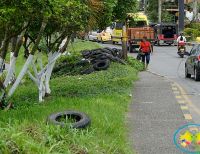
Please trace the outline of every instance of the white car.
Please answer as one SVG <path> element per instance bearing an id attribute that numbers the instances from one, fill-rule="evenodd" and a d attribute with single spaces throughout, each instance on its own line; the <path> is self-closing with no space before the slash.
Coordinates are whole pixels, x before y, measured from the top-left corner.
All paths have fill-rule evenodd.
<path id="1" fill-rule="evenodd" d="M 98 35 L 100 34 L 96 31 L 93 31 L 89 32 L 88 36 L 88 40 L 91 41 L 97 41 L 98 39 Z"/>

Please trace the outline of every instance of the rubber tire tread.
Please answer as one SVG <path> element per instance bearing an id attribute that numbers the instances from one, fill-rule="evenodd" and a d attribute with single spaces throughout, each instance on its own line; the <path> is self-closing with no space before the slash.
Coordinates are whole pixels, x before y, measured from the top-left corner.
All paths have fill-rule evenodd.
<path id="1" fill-rule="evenodd" d="M 68 116 L 76 116 L 80 118 L 80 120 L 71 124 L 71 128 L 78 129 L 86 128 L 89 124 L 90 126 L 91 120 L 87 114 L 77 111 L 70 110 L 68 111 L 60 112 L 52 114 L 49 117 L 48 115 L 47 123 L 50 124 L 58 125 L 62 127 L 64 127 L 67 125 L 63 122 L 60 122 L 56 120 L 59 117 L 67 115 Z"/>
<path id="2" fill-rule="evenodd" d="M 107 70 L 109 68 L 110 64 L 110 60 L 106 59 L 107 60 L 102 60 L 98 61 L 94 64 L 93 65 L 94 70 L 99 71 L 103 70 Z M 101 64 L 105 64 L 104 65 L 100 67 L 99 65 Z"/>

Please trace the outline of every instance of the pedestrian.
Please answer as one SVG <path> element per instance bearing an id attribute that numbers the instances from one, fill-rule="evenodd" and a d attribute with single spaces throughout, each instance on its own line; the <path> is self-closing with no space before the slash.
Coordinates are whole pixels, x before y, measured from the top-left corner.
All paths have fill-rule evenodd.
<path id="1" fill-rule="evenodd" d="M 145 69 L 147 69 L 150 61 L 150 53 L 153 53 L 153 51 L 151 43 L 148 41 L 147 42 L 147 37 L 143 37 L 143 39 L 141 41 L 139 51 L 140 49 L 142 61 L 145 65 Z"/>

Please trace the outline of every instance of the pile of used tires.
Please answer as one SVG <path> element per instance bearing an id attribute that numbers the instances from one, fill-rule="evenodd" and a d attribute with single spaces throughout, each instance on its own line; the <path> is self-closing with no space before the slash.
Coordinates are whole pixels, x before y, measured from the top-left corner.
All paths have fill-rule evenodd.
<path id="1" fill-rule="evenodd" d="M 81 74 L 89 74 L 95 71 L 99 71 L 108 69 L 110 65 L 111 61 L 116 62 L 118 62 L 122 64 L 126 64 L 125 63 L 121 58 L 121 55 L 122 51 L 118 49 L 114 48 L 98 48 L 100 49 L 88 50 L 82 51 L 82 55 L 84 59 L 83 61 L 82 59 L 82 63 L 87 63 L 87 62 L 91 64 L 91 67 L 88 68 L 82 71 Z M 81 64 L 81 61 L 80 62 Z"/>
<path id="2" fill-rule="evenodd" d="M 75 61 L 71 62 L 68 61 L 70 60 L 65 59 L 65 60 L 56 65 L 53 71 L 54 75 L 57 76 L 64 75 L 68 75 L 89 74 L 96 71 L 99 71 L 108 69 L 112 61 L 113 62 L 117 62 L 122 64 L 126 64 L 125 63 L 121 58 L 121 55 L 122 51 L 118 49 L 114 48 L 99 48 L 97 49 L 91 50 L 87 50 L 81 51 L 81 57 L 78 57 Z M 65 58 L 70 58 L 68 57 L 67 57 Z"/>

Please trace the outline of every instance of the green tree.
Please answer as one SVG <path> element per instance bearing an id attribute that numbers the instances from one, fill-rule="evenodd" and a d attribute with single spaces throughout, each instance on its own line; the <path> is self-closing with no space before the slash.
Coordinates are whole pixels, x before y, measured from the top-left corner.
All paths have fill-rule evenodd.
<path id="1" fill-rule="evenodd" d="M 96 7 L 97 12 L 93 11 L 91 11 L 95 13 L 93 17 L 99 22 L 96 22 L 95 28 L 96 27 L 102 29 L 103 29 L 110 25 L 113 21 L 118 20 L 120 20 L 125 21 L 127 13 L 133 12 L 137 11 L 138 1 L 136 0 L 101 0 L 93 0 L 97 2 L 94 3 L 97 4 L 99 3 L 101 5 L 95 5 L 98 6 L 98 10 Z"/>
<path id="2" fill-rule="evenodd" d="M 158 0 L 152 0 L 148 1 L 149 3 L 147 9 L 147 13 L 150 20 L 150 21 L 155 22 L 159 21 L 158 20 Z"/>
<path id="3" fill-rule="evenodd" d="M 116 20 L 120 20 L 124 21 L 126 19 L 127 15 L 127 13 L 132 13 L 137 11 L 138 9 L 138 1 L 136 0 L 118 0 L 116 5 L 115 6 L 113 10 L 113 19 Z"/>
<path id="4" fill-rule="evenodd" d="M 2 66 L 3 64 L 7 53 L 9 49 L 8 46 L 12 39 L 12 47 L 10 63 L 10 67 L 8 73 L 4 82 L 3 83 L 8 92 L 8 97 L 11 97 L 15 91 L 25 74 L 28 73 L 31 79 L 35 82 L 38 87 L 39 93 L 39 100 L 42 101 L 46 93 L 50 93 L 49 82 L 52 70 L 56 61 L 65 50 L 69 42 L 71 34 L 82 29 L 87 25 L 89 13 L 87 2 L 83 2 L 82 0 L 56 0 L 58 1 L 49 0 L 45 1 L 41 0 L 22 0 L 20 1 L 11 0 L 7 1 L 1 1 L 0 4 L 0 33 L 2 37 L 2 41 L 0 50 L 1 54 L 0 61 Z M 10 80 L 15 71 L 15 66 L 19 51 L 23 43 L 23 38 L 25 37 L 24 47 L 28 52 L 28 56 L 26 61 L 21 71 L 17 77 L 13 85 L 8 86 Z M 46 66 L 42 63 L 40 44 L 45 41 L 45 51 L 48 55 L 48 62 Z M 40 67 L 39 69 L 36 67 L 35 58 L 40 62 Z M 32 67 L 32 71 L 28 70 Z M 7 88 L 12 87 L 9 89 Z"/>
<path id="5" fill-rule="evenodd" d="M 158 0 L 150 0 L 147 8 L 147 14 L 151 22 L 158 22 Z M 165 22 L 174 22 L 174 15 L 173 15 L 166 11 L 162 10 L 162 21 Z M 165 2 L 167 3 L 163 3 L 162 6 L 164 8 L 170 8 L 169 5 L 170 7 L 169 3 Z"/>

